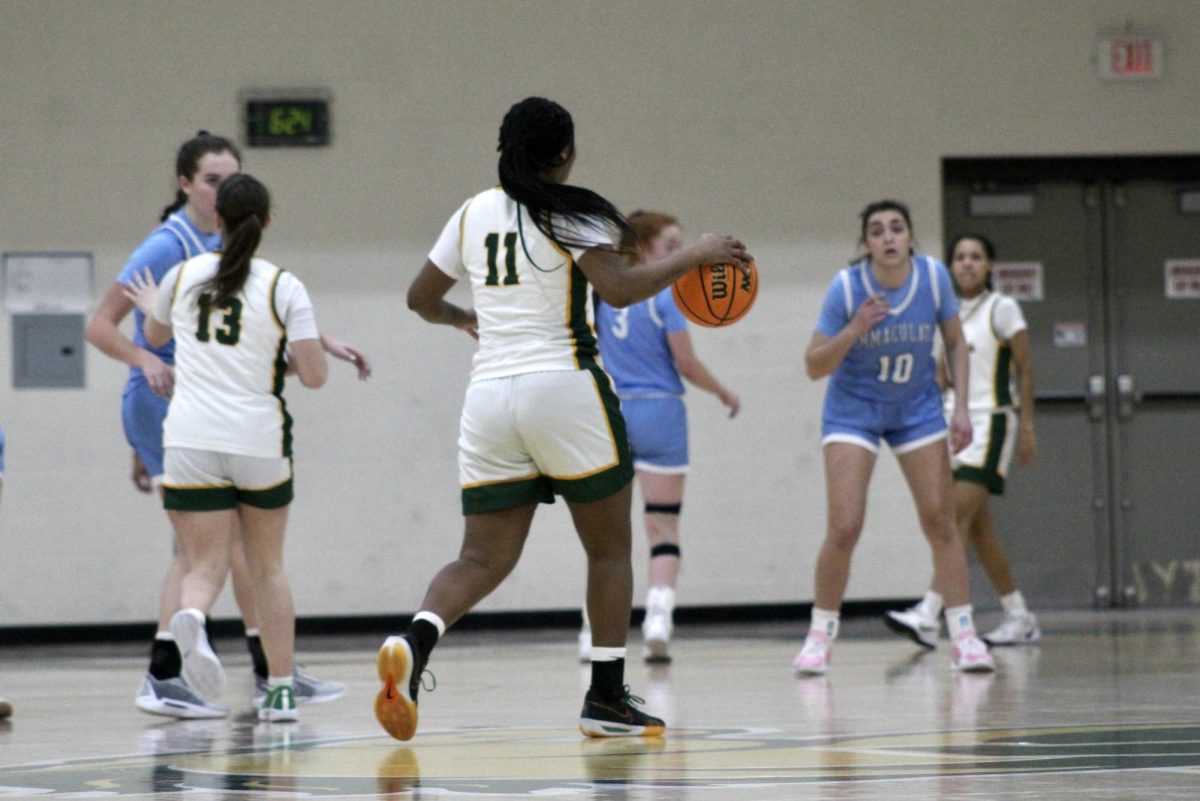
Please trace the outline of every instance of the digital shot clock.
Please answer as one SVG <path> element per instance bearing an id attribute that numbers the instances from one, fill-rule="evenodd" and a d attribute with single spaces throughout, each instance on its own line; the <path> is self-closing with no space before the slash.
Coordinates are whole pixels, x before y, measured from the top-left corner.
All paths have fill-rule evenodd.
<path id="1" fill-rule="evenodd" d="M 330 101 L 328 94 L 314 91 L 284 93 L 274 91 L 249 93 L 243 95 L 246 139 L 247 145 L 253 147 L 304 147 L 329 145 L 331 124 Z"/>

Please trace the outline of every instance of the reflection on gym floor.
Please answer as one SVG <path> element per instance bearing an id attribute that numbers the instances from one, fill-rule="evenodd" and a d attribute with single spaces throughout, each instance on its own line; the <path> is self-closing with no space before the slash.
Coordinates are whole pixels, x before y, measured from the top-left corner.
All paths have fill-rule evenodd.
<path id="1" fill-rule="evenodd" d="M 946 644 L 930 653 L 888 634 L 877 621 L 850 621 L 827 676 L 799 679 L 790 672 L 802 625 L 680 626 L 672 665 L 651 667 L 631 659 L 627 677 L 635 692 L 672 727 L 662 739 L 588 740 L 574 728 L 588 672 L 576 663 L 571 631 L 456 633 L 439 647 L 433 665 L 438 689 L 421 695 L 421 727 L 411 743 L 395 742 L 379 729 L 371 713 L 376 687 L 373 638 L 311 638 L 300 643 L 308 668 L 349 685 L 344 699 L 303 708 L 299 724 L 260 723 L 253 714 L 249 665 L 229 658 L 231 719 L 180 722 L 142 714 L 131 703 L 145 659 L 124 646 L 0 650 L 0 677 L 15 714 L 0 724 L 0 797 L 230 798 L 543 798 L 702 801 L 710 799 L 1121 799 L 1131 801 L 1195 798 L 1200 784 L 1200 634 L 1187 611 L 1046 614 L 1041 646 L 996 649 L 997 674 L 962 674 L 951 671 Z"/>

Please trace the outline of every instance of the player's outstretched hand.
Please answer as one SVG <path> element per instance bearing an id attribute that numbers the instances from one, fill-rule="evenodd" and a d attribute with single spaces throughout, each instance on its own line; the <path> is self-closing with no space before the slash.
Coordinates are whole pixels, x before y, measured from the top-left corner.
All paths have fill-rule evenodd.
<path id="1" fill-rule="evenodd" d="M 373 368 L 365 353 L 354 346 L 331 337 L 321 334 L 320 339 L 324 350 L 332 357 L 348 362 L 356 367 L 358 379 L 365 382 L 372 374 Z"/>
<path id="2" fill-rule="evenodd" d="M 141 273 L 134 272 L 130 279 L 129 283 L 124 285 L 124 294 L 143 314 L 149 316 L 154 306 L 158 292 L 158 287 L 149 267 L 144 267 Z"/>

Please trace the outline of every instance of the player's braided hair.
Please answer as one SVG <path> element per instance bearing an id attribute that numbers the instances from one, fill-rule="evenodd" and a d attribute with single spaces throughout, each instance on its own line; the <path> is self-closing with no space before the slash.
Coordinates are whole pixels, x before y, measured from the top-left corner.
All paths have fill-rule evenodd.
<path id="1" fill-rule="evenodd" d="M 622 233 L 630 229 L 627 220 L 611 202 L 589 189 L 555 182 L 546 176 L 546 172 L 564 163 L 563 153 L 574 145 L 573 121 L 568 111 L 559 104 L 541 97 L 529 97 L 512 106 L 506 114 L 499 131 L 499 176 L 501 187 L 513 199 L 525 207 L 538 229 L 549 238 L 565 247 L 587 245 L 564 234 L 561 226 L 562 220 L 582 225 L 589 221 L 606 222 Z"/>
<path id="2" fill-rule="evenodd" d="M 250 263 L 261 240 L 262 233 L 270 214 L 270 196 L 266 186 L 250 175 L 242 173 L 229 177 L 219 188 L 216 201 L 216 211 L 223 221 L 224 231 L 223 247 L 217 273 L 200 287 L 200 304 L 216 307 L 237 294 L 242 288 L 250 271 Z"/>

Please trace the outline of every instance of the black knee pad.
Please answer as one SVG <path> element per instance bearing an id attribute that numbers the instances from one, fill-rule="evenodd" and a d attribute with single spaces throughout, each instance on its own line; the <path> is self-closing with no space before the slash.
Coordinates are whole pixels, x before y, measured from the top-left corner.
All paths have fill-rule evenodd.
<path id="1" fill-rule="evenodd" d="M 652 547 L 650 553 L 651 559 L 661 556 L 673 556 L 680 559 L 681 552 L 678 545 L 671 543 L 662 543 Z"/>

